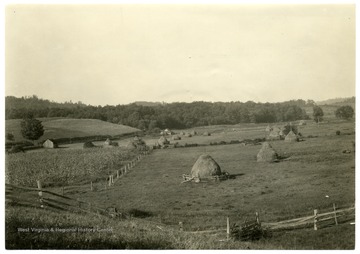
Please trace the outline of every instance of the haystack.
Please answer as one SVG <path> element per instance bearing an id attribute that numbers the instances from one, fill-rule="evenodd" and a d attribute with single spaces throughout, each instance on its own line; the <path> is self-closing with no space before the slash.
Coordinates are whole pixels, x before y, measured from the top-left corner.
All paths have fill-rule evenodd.
<path id="1" fill-rule="evenodd" d="M 104 143 L 104 145 L 111 145 L 111 141 L 108 137 Z"/>
<path id="2" fill-rule="evenodd" d="M 177 135 L 173 135 L 172 138 L 172 140 L 181 140 L 181 137 Z"/>
<path id="3" fill-rule="evenodd" d="M 273 162 L 277 160 L 278 158 L 278 156 L 276 152 L 268 142 L 264 142 L 262 147 L 257 155 L 257 162 Z"/>
<path id="4" fill-rule="evenodd" d="M 205 132 L 204 131 L 203 136 L 209 136 L 212 135 L 208 132 Z"/>
<path id="5" fill-rule="evenodd" d="M 298 137 L 292 130 L 286 135 L 285 140 L 287 142 L 296 142 L 298 141 Z"/>
<path id="6" fill-rule="evenodd" d="M 280 131 L 281 130 L 276 131 L 278 130 L 272 130 L 269 134 L 267 138 L 269 140 L 277 140 L 281 138 L 280 133 L 279 135 Z"/>
<path id="7" fill-rule="evenodd" d="M 163 136 L 161 136 L 158 141 L 158 144 L 161 146 L 163 146 L 169 144 L 171 143 Z"/>
<path id="8" fill-rule="evenodd" d="M 192 137 L 192 134 L 190 133 L 186 133 L 185 136 L 188 137 Z"/>
<path id="9" fill-rule="evenodd" d="M 300 120 L 299 125 L 299 126 L 306 125 L 306 121 L 304 120 Z"/>
<path id="10" fill-rule="evenodd" d="M 191 177 L 197 178 L 199 179 L 204 178 L 208 178 L 212 176 L 220 176 L 221 174 L 221 169 L 217 162 L 210 156 L 208 155 L 201 155 L 197 160 L 193 166 L 191 172 Z"/>
<path id="11" fill-rule="evenodd" d="M 43 147 L 46 148 L 58 148 L 58 144 L 53 140 L 52 139 L 48 139 L 43 143 Z"/>
<path id="12" fill-rule="evenodd" d="M 268 125 L 265 130 L 267 132 L 269 132 L 273 129 L 269 126 L 271 125 Z"/>
<path id="13" fill-rule="evenodd" d="M 194 129 L 192 132 L 191 130 L 191 135 L 193 136 L 197 135 L 197 133 Z"/>
<path id="14" fill-rule="evenodd" d="M 129 141 L 129 142 L 126 147 L 129 149 L 136 149 L 137 147 L 135 142 L 133 141 Z"/>

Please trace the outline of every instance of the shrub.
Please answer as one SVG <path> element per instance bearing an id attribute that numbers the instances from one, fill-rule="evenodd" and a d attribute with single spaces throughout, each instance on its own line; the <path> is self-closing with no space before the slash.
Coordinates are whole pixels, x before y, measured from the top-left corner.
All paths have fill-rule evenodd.
<path id="1" fill-rule="evenodd" d="M 340 135 L 340 131 L 338 129 L 336 132 L 336 135 Z"/>
<path id="2" fill-rule="evenodd" d="M 90 141 L 86 142 L 83 144 L 83 147 L 84 149 L 89 148 L 95 147 L 95 145 Z"/>
<path id="3" fill-rule="evenodd" d="M 15 153 L 24 152 L 24 150 L 22 146 L 20 145 L 14 145 L 16 146 L 12 146 L 8 151 L 8 153 Z"/>

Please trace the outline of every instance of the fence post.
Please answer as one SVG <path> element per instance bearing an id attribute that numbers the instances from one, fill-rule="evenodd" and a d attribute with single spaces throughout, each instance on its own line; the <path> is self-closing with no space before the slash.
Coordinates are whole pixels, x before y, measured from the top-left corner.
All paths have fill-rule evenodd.
<path id="1" fill-rule="evenodd" d="M 43 209 L 44 205 L 43 207 L 42 196 L 42 185 L 40 180 L 37 180 L 37 186 L 39 190 L 38 195 L 39 197 L 40 207 L 42 207 Z"/>
<path id="2" fill-rule="evenodd" d="M 183 231 L 183 222 L 179 222 L 179 225 L 180 231 Z"/>
<path id="3" fill-rule="evenodd" d="M 119 170 L 117 170 L 117 178 L 119 178 Z"/>
<path id="4" fill-rule="evenodd" d="M 335 224 L 338 225 L 337 217 L 336 212 L 336 205 L 337 204 L 333 203 L 333 207 L 334 213 Z"/>
<path id="5" fill-rule="evenodd" d="M 259 217 L 259 213 L 257 212 L 255 212 L 256 220 L 257 224 L 260 225 L 261 225 Z"/>
<path id="6" fill-rule="evenodd" d="M 114 184 L 114 175 L 111 175 L 111 183 Z"/>
<path id="7" fill-rule="evenodd" d="M 316 208 L 314 211 L 314 230 L 315 230 L 319 229 L 317 228 L 317 224 L 318 218 L 317 217 L 318 211 Z"/>
<path id="8" fill-rule="evenodd" d="M 111 186 L 111 175 L 109 175 L 109 178 L 108 185 Z"/>
<path id="9" fill-rule="evenodd" d="M 227 217 L 227 240 L 229 240 L 230 230 L 230 226 L 229 217 Z"/>

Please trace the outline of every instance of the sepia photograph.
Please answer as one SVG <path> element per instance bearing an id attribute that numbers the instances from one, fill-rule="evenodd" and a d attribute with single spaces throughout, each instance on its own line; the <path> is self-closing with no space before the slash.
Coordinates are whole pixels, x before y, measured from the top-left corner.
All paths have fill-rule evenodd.
<path id="1" fill-rule="evenodd" d="M 4 217 L 4 249 L 9 250 L 355 250 L 356 243 L 355 226 L 355 146 L 356 3 L 289 4 L 211 3 L 108 3 L 50 3 L 10 3 L 3 5 L 5 62 L 4 71 L 4 159 L 3 163 Z"/>

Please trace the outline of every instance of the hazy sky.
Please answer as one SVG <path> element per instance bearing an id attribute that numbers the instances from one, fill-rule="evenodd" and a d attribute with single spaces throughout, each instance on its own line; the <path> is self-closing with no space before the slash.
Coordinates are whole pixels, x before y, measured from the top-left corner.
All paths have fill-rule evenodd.
<path id="1" fill-rule="evenodd" d="M 96 105 L 126 104 L 135 101 L 163 101 L 167 102 L 200 100 L 209 101 L 239 101 L 274 102 L 295 99 L 305 99 L 323 100 L 329 98 L 355 96 L 355 5 L 178 5 L 11 5 L 6 8 L 6 32 L 5 36 L 6 56 L 6 95 L 23 96 L 36 94 L 41 98 L 62 102 L 71 100 Z"/>

